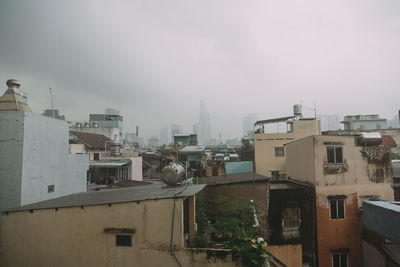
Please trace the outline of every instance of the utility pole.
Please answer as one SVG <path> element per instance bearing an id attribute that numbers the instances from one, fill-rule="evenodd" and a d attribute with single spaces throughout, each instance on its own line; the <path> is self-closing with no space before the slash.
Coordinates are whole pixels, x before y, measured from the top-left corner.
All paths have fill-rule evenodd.
<path id="1" fill-rule="evenodd" d="M 53 102 L 52 92 L 52 88 L 49 88 L 50 93 L 50 97 L 52 112 L 52 116 L 54 119 L 55 116 Z"/>

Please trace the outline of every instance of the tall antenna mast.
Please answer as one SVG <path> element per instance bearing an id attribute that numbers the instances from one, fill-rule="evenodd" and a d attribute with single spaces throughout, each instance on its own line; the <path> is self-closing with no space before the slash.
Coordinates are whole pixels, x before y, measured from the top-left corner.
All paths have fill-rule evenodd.
<path id="1" fill-rule="evenodd" d="M 52 88 L 49 88 L 50 93 L 50 97 L 52 112 L 52 116 L 54 119 L 55 116 L 53 102 L 52 92 Z"/>

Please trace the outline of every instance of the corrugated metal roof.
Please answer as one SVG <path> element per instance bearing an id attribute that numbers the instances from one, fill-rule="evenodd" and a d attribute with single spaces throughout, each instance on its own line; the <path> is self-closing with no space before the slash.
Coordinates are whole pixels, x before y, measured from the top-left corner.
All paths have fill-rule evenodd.
<path id="1" fill-rule="evenodd" d="M 169 198 L 173 198 L 175 194 L 183 190 L 184 186 L 162 188 L 161 183 L 157 182 L 149 185 L 137 186 L 124 188 L 112 189 L 101 191 L 96 191 L 79 193 L 57 198 L 23 206 L 10 209 L 6 211 L 18 211 L 31 210 L 44 209 L 70 207 L 96 205 L 115 203 L 129 202 Z M 206 185 L 197 185 L 189 184 L 186 189 L 177 196 L 179 197 L 195 195 L 203 189 Z"/>
<path id="2" fill-rule="evenodd" d="M 181 152 L 187 152 L 185 153 L 192 152 L 205 152 L 205 146 L 199 145 L 197 146 L 187 146 L 180 150 L 178 151 Z"/>
<path id="3" fill-rule="evenodd" d="M 227 175 L 234 174 L 250 172 L 253 172 L 253 162 L 251 161 L 239 161 L 235 162 L 225 162 L 225 167 L 226 173 Z"/>

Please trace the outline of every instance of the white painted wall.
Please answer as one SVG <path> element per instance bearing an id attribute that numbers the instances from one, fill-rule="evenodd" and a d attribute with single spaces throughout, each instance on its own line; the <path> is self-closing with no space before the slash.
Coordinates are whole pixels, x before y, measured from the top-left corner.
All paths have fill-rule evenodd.
<path id="1" fill-rule="evenodd" d="M 59 120 L 29 112 L 15 111 L 0 111 L 0 210 L 11 208 L 16 206 L 28 204 L 61 196 L 86 191 L 86 172 L 89 167 L 89 162 L 88 155 L 73 155 L 69 154 L 69 146 L 68 141 L 69 127 L 66 121 Z M 48 193 L 48 185 L 54 185 L 55 189 L 53 193 Z"/>
<path id="2" fill-rule="evenodd" d="M 131 180 L 141 181 L 143 180 L 142 171 L 142 157 L 132 157 L 130 158 L 131 162 Z"/>
<path id="3" fill-rule="evenodd" d="M 21 192 L 21 205 L 23 205 L 61 196 L 86 191 L 86 171 L 88 170 L 89 162 L 88 155 L 73 155 L 69 154 L 69 145 L 68 143 L 69 129 L 67 122 L 43 116 L 28 112 L 26 111 L 24 121 L 24 139 L 22 177 Z M 53 193 L 48 193 L 48 185 L 54 185 L 55 189 Z"/>
<path id="4" fill-rule="evenodd" d="M 22 166 L 23 136 L 23 121 L 24 117 L 23 112 L 1 111 L 0 114 L 0 211 L 10 208 L 20 206 L 21 184 Z"/>

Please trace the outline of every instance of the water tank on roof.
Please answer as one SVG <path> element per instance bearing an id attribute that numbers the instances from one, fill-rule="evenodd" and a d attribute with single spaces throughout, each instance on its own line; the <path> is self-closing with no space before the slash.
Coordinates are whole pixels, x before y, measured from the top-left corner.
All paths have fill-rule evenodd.
<path id="1" fill-rule="evenodd" d="M 111 143 L 111 156 L 116 157 L 120 156 L 120 152 L 121 144 L 116 142 L 112 142 L 114 143 Z"/>
<path id="2" fill-rule="evenodd" d="M 89 122 L 85 122 L 84 125 L 84 127 L 89 128 L 90 127 L 90 123 Z"/>
<path id="3" fill-rule="evenodd" d="M 77 128 L 81 128 L 82 127 L 82 123 L 77 122 L 76 125 Z"/>
<path id="4" fill-rule="evenodd" d="M 174 186 L 179 182 L 184 179 L 185 174 L 185 170 L 184 167 L 179 164 L 175 163 L 170 163 L 170 164 L 162 169 L 161 180 L 166 184 L 170 186 Z"/>
<path id="5" fill-rule="evenodd" d="M 299 116 L 302 115 L 302 109 L 301 105 L 297 104 L 293 106 L 293 113 L 295 116 Z"/>

